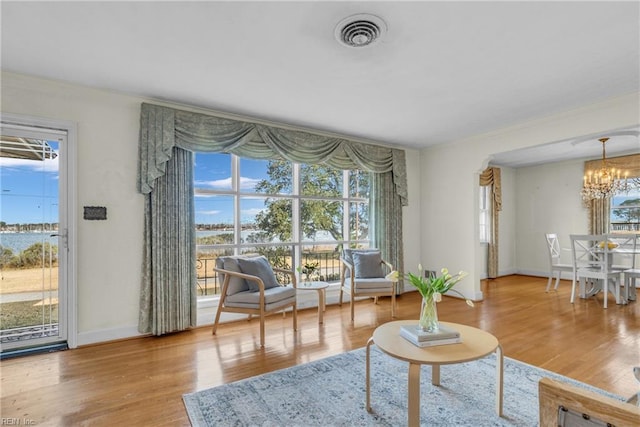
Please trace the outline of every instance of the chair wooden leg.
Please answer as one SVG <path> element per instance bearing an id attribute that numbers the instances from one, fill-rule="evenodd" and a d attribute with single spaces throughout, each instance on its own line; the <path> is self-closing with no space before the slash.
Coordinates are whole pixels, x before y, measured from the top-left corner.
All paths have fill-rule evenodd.
<path id="1" fill-rule="evenodd" d="M 342 307 L 343 297 L 343 289 L 341 286 L 340 290 L 339 299 L 339 307 Z"/>
<path id="2" fill-rule="evenodd" d="M 549 276 L 548 281 L 545 292 L 549 292 L 550 287 L 552 282 L 553 274 L 553 272 L 550 272 Z"/>
<path id="3" fill-rule="evenodd" d="M 296 331 L 297 331 L 297 305 L 294 304 L 293 309 L 293 330 Z"/>
<path id="4" fill-rule="evenodd" d="M 265 345 L 265 317 L 263 313 L 260 318 L 260 346 L 262 349 Z"/>
<path id="5" fill-rule="evenodd" d="M 557 290 L 559 285 L 559 281 L 561 276 L 561 271 L 558 271 L 557 274 L 555 282 L 555 286 L 554 289 Z"/>
<path id="6" fill-rule="evenodd" d="M 351 321 L 353 324 L 354 320 L 354 301 L 353 295 L 350 300 L 350 311 Z"/>
<path id="7" fill-rule="evenodd" d="M 391 310 L 392 318 L 396 318 L 395 314 L 396 296 L 395 289 L 393 293 L 392 292 Z"/>
<path id="8" fill-rule="evenodd" d="M 214 323 L 213 327 L 212 334 L 215 335 L 217 330 L 217 326 L 218 326 L 221 313 L 222 309 L 222 305 L 224 301 L 219 301 L 219 305 L 218 306 Z"/>

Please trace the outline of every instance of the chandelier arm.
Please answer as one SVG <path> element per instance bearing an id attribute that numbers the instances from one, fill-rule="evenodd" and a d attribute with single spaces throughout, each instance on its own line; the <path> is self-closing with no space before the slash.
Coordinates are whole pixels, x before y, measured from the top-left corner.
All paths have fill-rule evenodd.
<path id="1" fill-rule="evenodd" d="M 584 182 L 581 194 L 583 201 L 587 202 L 594 199 L 600 199 L 609 198 L 621 193 L 627 193 L 632 190 L 640 187 L 640 178 L 631 178 L 631 185 L 629 185 L 629 180 L 626 174 L 624 180 L 620 180 L 621 170 L 617 170 L 617 180 L 616 177 L 616 168 L 608 169 L 606 162 L 606 143 L 610 138 L 600 138 L 599 140 L 602 144 L 602 151 L 601 170 L 592 172 L 590 170 L 584 177 Z"/>

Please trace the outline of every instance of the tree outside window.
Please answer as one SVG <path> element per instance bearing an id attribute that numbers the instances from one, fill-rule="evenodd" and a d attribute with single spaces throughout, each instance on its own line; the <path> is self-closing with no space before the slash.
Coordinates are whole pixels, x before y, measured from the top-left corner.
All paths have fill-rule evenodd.
<path id="1" fill-rule="evenodd" d="M 343 245 L 368 247 L 369 211 L 368 201 L 370 184 L 369 174 L 361 171 L 340 171 L 321 165 L 295 164 L 280 160 L 260 160 L 240 158 L 233 155 L 218 153 L 211 154 L 197 153 L 194 177 L 199 284 L 211 276 L 217 283 L 212 267 L 215 257 L 228 254 L 263 253 L 275 266 L 292 269 L 305 262 L 318 263 L 321 280 L 331 281 L 339 278 L 339 251 Z M 220 289 L 209 289 L 209 282 L 201 290 L 202 294 L 218 293 Z M 210 259 L 206 267 L 202 265 L 205 258 Z"/>

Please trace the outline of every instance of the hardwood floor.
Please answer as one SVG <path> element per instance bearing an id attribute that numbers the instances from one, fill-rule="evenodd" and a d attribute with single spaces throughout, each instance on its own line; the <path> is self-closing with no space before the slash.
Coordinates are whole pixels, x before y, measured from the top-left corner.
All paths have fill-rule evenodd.
<path id="1" fill-rule="evenodd" d="M 10 359 L 0 362 L 1 373 L 2 419 L 17 418 L 24 424 L 65 426 L 76 425 L 108 426 L 119 425 L 171 426 L 190 425 L 181 399 L 182 394 L 199 390 L 363 347 L 375 328 L 390 319 L 390 298 L 382 298 L 377 306 L 370 300 L 357 302 L 355 324 L 350 324 L 348 304 L 327 306 L 323 325 L 318 325 L 316 307 L 299 311 L 299 331 L 294 335 L 290 316 L 271 315 L 267 323 L 266 347 L 260 350 L 257 320 L 234 322 L 221 325 L 216 336 L 211 335 L 211 327 L 204 327 L 163 337 L 148 337 L 90 346 L 67 351 Z M 487 330 L 499 338 L 506 356 L 565 375 L 623 396 L 631 396 L 640 386 L 632 375 L 632 367 L 640 365 L 640 305 L 637 301 L 621 307 L 610 297 L 608 310 L 602 309 L 602 295 L 586 300 L 578 299 L 574 305 L 569 303 L 570 282 L 562 281 L 558 292 L 545 293 L 546 279 L 523 276 L 510 276 L 482 283 L 485 300 L 471 308 L 458 299 L 446 298 L 437 306 L 442 320 L 467 324 Z M 413 292 L 398 297 L 397 319 L 417 319 L 420 304 L 419 295 Z"/>

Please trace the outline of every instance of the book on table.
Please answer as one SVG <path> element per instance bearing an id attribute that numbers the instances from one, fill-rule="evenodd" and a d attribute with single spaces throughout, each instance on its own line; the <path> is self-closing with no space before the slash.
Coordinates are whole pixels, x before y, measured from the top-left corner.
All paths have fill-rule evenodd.
<path id="1" fill-rule="evenodd" d="M 400 335 L 415 345 L 422 347 L 426 347 L 449 344 L 453 344 L 462 342 L 460 334 L 457 330 L 451 328 L 440 324 L 439 330 L 435 332 L 427 332 L 420 330 L 416 325 L 403 325 L 400 330 Z"/>

